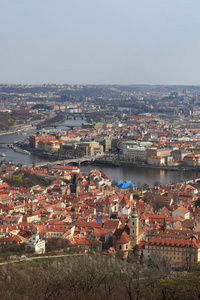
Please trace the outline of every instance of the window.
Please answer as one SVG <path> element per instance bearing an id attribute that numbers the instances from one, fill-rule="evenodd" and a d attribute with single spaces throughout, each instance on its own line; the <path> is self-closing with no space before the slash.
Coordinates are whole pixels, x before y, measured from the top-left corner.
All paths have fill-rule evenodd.
<path id="1" fill-rule="evenodd" d="M 134 222 L 132 222 L 132 225 L 134 225 Z"/>
<path id="2" fill-rule="evenodd" d="M 134 230 L 131 232 L 134 233 Z"/>
<path id="3" fill-rule="evenodd" d="M 128 245 L 126 245 L 126 249 L 128 249 Z"/>
<path id="4" fill-rule="evenodd" d="M 122 246 L 120 244 L 120 249 L 122 249 Z"/>

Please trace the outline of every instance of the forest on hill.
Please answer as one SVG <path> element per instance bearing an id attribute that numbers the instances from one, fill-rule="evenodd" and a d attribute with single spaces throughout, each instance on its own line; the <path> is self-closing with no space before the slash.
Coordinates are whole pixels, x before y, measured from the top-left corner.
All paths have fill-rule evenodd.
<path id="1" fill-rule="evenodd" d="M 15 126 L 20 124 L 24 124 L 22 123 L 25 122 L 31 117 L 31 115 L 28 111 L 24 110 L 14 110 L 16 111 L 8 112 L 0 112 L 0 130 L 8 130 L 11 126 Z"/>
<path id="2" fill-rule="evenodd" d="M 198 265 L 189 271 L 179 272 L 172 271 L 167 262 L 160 259 L 158 257 L 145 263 L 142 258 L 138 261 L 133 260 L 125 261 L 118 260 L 111 257 L 105 257 L 93 255 L 79 255 L 56 260 L 36 261 L 26 261 L 15 264 L 10 264 L 1 266 L 0 271 L 0 280 L 1 300 L 13 299 L 18 300 L 62 300 L 66 299 L 75 300 L 94 300 L 126 299 L 128 300 L 151 299 L 158 300 L 162 299 L 169 300 L 179 299 L 183 300 L 192 299 L 199 299 L 200 291 L 200 266 Z"/>

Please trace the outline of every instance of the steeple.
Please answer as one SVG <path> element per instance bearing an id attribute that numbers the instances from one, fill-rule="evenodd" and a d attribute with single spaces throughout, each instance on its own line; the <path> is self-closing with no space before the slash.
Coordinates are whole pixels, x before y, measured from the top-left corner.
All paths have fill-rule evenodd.
<path id="1" fill-rule="evenodd" d="M 134 245 L 138 244 L 139 227 L 139 221 L 138 214 L 136 212 L 136 201 L 133 206 L 133 211 L 131 215 L 130 216 L 130 235 L 129 233 L 131 240 L 131 242 L 132 246 L 136 246 Z"/>
<path id="2" fill-rule="evenodd" d="M 136 201 L 133 206 L 133 211 L 131 215 L 131 218 L 138 218 L 138 216 L 136 212 Z"/>

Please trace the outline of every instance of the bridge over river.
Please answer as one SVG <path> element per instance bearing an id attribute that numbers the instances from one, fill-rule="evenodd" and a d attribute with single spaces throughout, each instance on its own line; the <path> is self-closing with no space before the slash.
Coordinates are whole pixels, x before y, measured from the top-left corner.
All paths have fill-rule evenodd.
<path id="1" fill-rule="evenodd" d="M 182 183 L 186 185 L 190 185 L 191 184 L 192 185 L 198 182 L 200 183 L 200 177 L 196 178 L 195 178 L 183 180 L 179 182 L 176 183 Z"/>
<path id="2" fill-rule="evenodd" d="M 94 160 L 94 159 L 98 157 L 99 158 L 103 156 L 92 156 L 90 157 L 86 157 L 76 158 L 61 160 L 45 162 L 41 162 L 36 164 L 35 167 L 42 167 L 49 166 L 53 166 L 58 164 L 67 165 L 74 163 L 78 164 L 79 165 L 84 162 L 90 162 Z M 29 165 L 24 165 L 21 167 L 26 168 L 30 168 L 34 165 L 32 164 L 27 164 Z"/>

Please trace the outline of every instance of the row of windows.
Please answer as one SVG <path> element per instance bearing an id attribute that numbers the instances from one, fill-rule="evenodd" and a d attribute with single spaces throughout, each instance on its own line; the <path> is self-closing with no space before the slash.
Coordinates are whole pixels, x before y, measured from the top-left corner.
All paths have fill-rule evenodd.
<path id="1" fill-rule="evenodd" d="M 53 236 L 51 235 L 58 236 L 63 234 L 59 233 L 51 232 L 53 233 L 48 233 L 46 234 L 51 236 Z"/>
<path id="2" fill-rule="evenodd" d="M 175 256 L 176 254 L 179 255 L 179 253 L 185 254 L 187 255 L 188 253 L 193 254 L 195 254 L 195 251 L 191 251 L 191 249 L 185 249 L 187 250 L 179 249 L 168 249 L 170 250 L 166 249 L 167 250 L 163 251 L 160 249 L 151 249 L 152 252 L 156 252 L 161 253 L 163 252 L 163 254 L 166 253 L 174 253 Z M 149 252 L 150 252 L 149 248 L 148 251 Z"/>
<path id="3" fill-rule="evenodd" d="M 166 250 L 179 251 L 180 249 L 181 248 L 167 247 L 163 247 L 155 246 L 153 247 L 152 245 L 152 249 L 159 249 L 163 250 L 161 249 Z M 184 249 L 181 249 L 181 251 L 188 251 L 188 248 Z M 148 248 L 149 249 L 151 249 L 150 245 Z"/>
<path id="4" fill-rule="evenodd" d="M 167 254 L 168 254 L 168 251 L 156 251 L 152 250 L 152 252 L 160 253 Z M 182 254 L 183 255 L 186 253 L 180 252 L 174 252 L 174 255 L 178 254 L 176 255 Z M 169 253 L 170 254 L 172 255 L 172 253 L 170 250 Z M 148 254 L 150 252 L 148 249 Z"/>
<path id="5" fill-rule="evenodd" d="M 120 245 L 119 248 L 122 249 L 122 245 Z M 126 245 L 126 249 L 128 249 L 128 245 Z"/>

